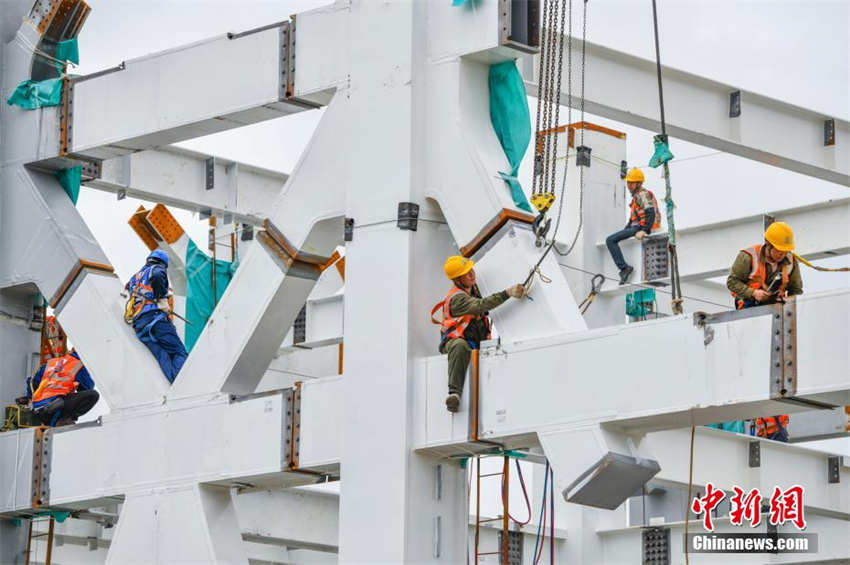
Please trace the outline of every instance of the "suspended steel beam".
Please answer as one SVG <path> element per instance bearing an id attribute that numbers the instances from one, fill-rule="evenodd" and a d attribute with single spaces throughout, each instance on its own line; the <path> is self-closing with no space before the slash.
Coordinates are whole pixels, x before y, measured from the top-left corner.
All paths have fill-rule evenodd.
<path id="1" fill-rule="evenodd" d="M 850 187 L 850 124 L 846 119 L 797 106 L 690 73 L 663 66 L 666 127 L 670 136 L 732 154 Z M 585 111 L 655 132 L 660 131 L 659 106 L 655 62 L 596 44 L 586 42 Z M 529 64 L 530 57 L 525 66 L 526 92 L 533 97 L 538 93 L 537 77 L 533 76 L 538 64 Z M 580 73 L 580 57 L 575 56 L 573 71 L 575 77 Z M 581 101 L 574 91 L 572 101 L 575 108 L 579 107 Z M 573 38 L 573 48 L 578 54 L 582 42 Z M 561 104 L 567 105 L 568 97 L 565 90 L 561 96 Z"/>
<path id="2" fill-rule="evenodd" d="M 69 80 L 63 95 L 63 112 L 59 156 L 75 158 L 104 159 L 238 127 L 318 107 L 318 103 L 294 97 L 292 93 L 294 77 L 294 27 L 289 21 L 236 34 L 228 34 L 173 49 L 127 61 L 113 69 Z"/>
<path id="3" fill-rule="evenodd" d="M 156 202 L 179 208 L 210 215 L 231 215 L 240 222 L 260 225 L 267 215 L 269 203 L 274 201 L 288 178 L 286 174 L 172 146 L 167 146 L 112 158 L 102 161 L 99 176 L 83 183 L 87 186 L 125 196 Z"/>

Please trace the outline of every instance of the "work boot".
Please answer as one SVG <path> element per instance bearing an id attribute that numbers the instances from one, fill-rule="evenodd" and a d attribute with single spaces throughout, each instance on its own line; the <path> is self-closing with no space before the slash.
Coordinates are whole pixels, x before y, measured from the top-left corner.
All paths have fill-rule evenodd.
<path id="1" fill-rule="evenodd" d="M 620 282 L 618 283 L 621 285 L 625 285 L 629 280 L 634 270 L 633 266 L 627 265 L 619 271 Z"/>
<path id="2" fill-rule="evenodd" d="M 72 425 L 76 424 L 76 419 L 74 418 L 66 418 L 62 417 L 64 418 L 59 418 L 55 425 L 56 427 Z"/>
<path id="3" fill-rule="evenodd" d="M 459 410 L 460 400 L 460 395 L 454 393 L 450 393 L 446 398 L 446 402 L 445 400 L 447 410 L 454 413 Z"/>

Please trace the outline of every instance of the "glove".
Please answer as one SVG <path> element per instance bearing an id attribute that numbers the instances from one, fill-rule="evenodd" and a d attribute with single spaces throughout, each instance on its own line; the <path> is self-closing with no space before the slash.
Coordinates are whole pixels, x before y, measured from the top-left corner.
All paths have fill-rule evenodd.
<path id="1" fill-rule="evenodd" d="M 157 308 L 164 312 L 169 313 L 171 312 L 168 301 L 166 298 L 162 298 L 157 300 Z"/>
<path id="2" fill-rule="evenodd" d="M 504 290 L 509 296 L 514 298 L 519 299 L 523 298 L 526 294 L 525 287 L 521 284 L 516 284 Z"/>
<path id="3" fill-rule="evenodd" d="M 639 240 L 639 241 L 643 239 L 648 234 L 642 230 L 641 230 L 635 233 L 635 239 Z"/>

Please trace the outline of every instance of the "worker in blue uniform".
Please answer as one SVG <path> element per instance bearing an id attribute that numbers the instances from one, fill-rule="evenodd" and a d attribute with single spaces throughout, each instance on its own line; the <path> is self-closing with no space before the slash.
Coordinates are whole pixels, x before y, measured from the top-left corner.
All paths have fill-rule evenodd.
<path id="1" fill-rule="evenodd" d="M 157 249 L 150 253 L 145 264 L 124 286 L 129 295 L 125 320 L 133 325 L 136 334 L 154 355 L 168 381 L 172 384 L 187 357 L 187 352 L 172 321 L 173 306 L 167 273 L 168 257 L 164 251 Z"/>
<path id="2" fill-rule="evenodd" d="M 92 409 L 99 399 L 99 394 L 95 389 L 95 384 L 76 351 L 72 349 L 69 353 L 49 359 L 42 365 L 33 377 L 27 379 L 27 398 L 31 401 L 33 413 L 40 423 L 50 426 L 58 426 L 74 424 L 78 418 Z"/>

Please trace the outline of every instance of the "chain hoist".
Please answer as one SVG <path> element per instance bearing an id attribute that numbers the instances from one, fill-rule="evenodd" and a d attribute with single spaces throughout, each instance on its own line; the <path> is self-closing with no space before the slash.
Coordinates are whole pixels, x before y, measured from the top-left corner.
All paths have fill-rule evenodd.
<path id="1" fill-rule="evenodd" d="M 542 247 L 552 221 L 544 216 L 555 201 L 556 166 L 558 134 L 557 129 L 559 118 L 563 64 L 565 13 L 567 9 L 567 0 L 546 0 L 543 7 L 544 37 L 538 65 L 538 82 L 534 169 L 531 202 L 540 213 L 532 226 L 537 237 L 537 245 Z"/>

